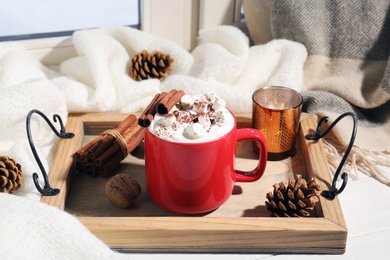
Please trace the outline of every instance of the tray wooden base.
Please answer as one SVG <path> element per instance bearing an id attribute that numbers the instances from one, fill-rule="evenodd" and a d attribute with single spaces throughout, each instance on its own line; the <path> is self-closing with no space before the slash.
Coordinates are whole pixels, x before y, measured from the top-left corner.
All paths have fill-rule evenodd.
<path id="1" fill-rule="evenodd" d="M 322 197 L 310 218 L 272 218 L 267 215 L 265 208 L 265 194 L 272 189 L 272 184 L 286 180 L 295 174 L 301 174 L 306 178 L 314 176 L 323 189 L 329 189 L 332 179 L 321 140 L 316 142 L 305 140 L 304 136 L 315 131 L 318 119 L 312 115 L 302 115 L 299 136 L 296 147 L 296 154 L 290 158 L 279 162 L 268 162 L 265 174 L 259 181 L 252 183 L 236 183 L 232 196 L 227 202 L 218 209 L 210 213 L 194 216 L 184 216 L 168 212 L 158 207 L 149 197 L 145 188 L 143 150 L 142 144 L 129 155 L 113 173 L 126 173 L 136 178 L 143 188 L 143 192 L 130 209 L 118 209 L 107 200 L 104 188 L 108 178 L 92 178 L 84 174 L 75 174 L 72 168 L 72 154 L 92 138 L 108 129 L 113 128 L 128 115 L 120 114 L 88 113 L 90 114 L 71 114 L 65 129 L 76 134 L 74 139 L 61 140 L 49 178 L 52 186 L 61 189 L 60 194 L 54 197 L 42 197 L 42 201 L 73 214 L 94 234 L 111 247 L 121 251 L 144 252 L 198 252 L 241 253 L 296 253 L 341 254 L 345 251 L 347 232 L 346 225 L 338 199 L 329 201 Z M 256 165 L 256 156 L 252 150 L 251 141 L 242 141 L 237 146 L 236 169 L 250 169 Z M 238 127 L 251 127 L 250 115 L 237 115 Z"/>

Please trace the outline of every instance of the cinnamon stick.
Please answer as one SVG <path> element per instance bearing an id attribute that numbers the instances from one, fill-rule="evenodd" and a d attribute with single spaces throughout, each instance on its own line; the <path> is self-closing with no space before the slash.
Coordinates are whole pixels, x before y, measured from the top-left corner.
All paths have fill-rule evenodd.
<path id="1" fill-rule="evenodd" d="M 97 167 L 92 163 L 90 162 L 85 165 L 85 170 L 86 174 L 92 177 L 94 177 L 98 175 Z"/>
<path id="2" fill-rule="evenodd" d="M 164 107 L 165 105 L 168 101 L 177 91 L 178 90 L 174 89 L 172 90 L 168 93 L 168 94 L 164 96 L 164 98 L 160 100 L 160 101 L 157 105 L 157 112 L 163 115 L 164 114 L 165 114 L 168 112 L 164 113 L 166 111 L 159 111 L 162 109 L 159 107 Z"/>
<path id="3" fill-rule="evenodd" d="M 116 130 L 121 134 L 126 130 L 136 121 L 137 121 L 137 117 L 133 114 L 130 114 L 127 118 L 115 127 L 115 131 Z"/>
<path id="4" fill-rule="evenodd" d="M 84 153 L 79 155 L 79 160 L 82 162 L 86 163 L 89 159 L 89 157 L 87 153 Z"/>
<path id="5" fill-rule="evenodd" d="M 143 128 L 136 123 L 133 123 L 128 129 L 127 131 L 123 133 L 123 136 L 126 141 L 128 152 L 129 153 L 132 151 L 140 144 L 144 137 L 144 132 Z"/>
<path id="6" fill-rule="evenodd" d="M 144 120 L 143 126 L 145 127 L 149 127 L 154 118 L 154 115 L 150 114 L 148 114 Z"/>
<path id="7" fill-rule="evenodd" d="M 97 138 L 88 143 L 77 151 L 78 154 L 83 154 L 91 148 L 95 143 L 99 141 L 99 139 Z"/>
<path id="8" fill-rule="evenodd" d="M 87 161 L 83 161 L 80 159 L 80 155 L 79 154 L 75 154 L 73 157 L 73 162 L 74 168 L 76 171 L 77 172 L 84 172 L 85 170 L 85 165 Z"/>
<path id="9" fill-rule="evenodd" d="M 111 136 L 105 135 L 101 135 L 95 139 L 98 139 L 98 141 L 89 149 L 87 153 L 89 157 L 89 158 L 93 160 L 99 156 L 110 146 L 111 146 L 114 141 L 114 138 Z"/>
<path id="10" fill-rule="evenodd" d="M 121 156 L 121 151 L 118 151 L 111 159 L 106 161 L 99 169 L 99 174 L 104 177 L 105 177 L 109 176 L 112 172 L 119 164 L 122 161 Z"/>
<path id="11" fill-rule="evenodd" d="M 86 152 L 97 142 L 100 140 L 96 138 L 97 139 L 95 139 L 87 144 L 81 148 L 72 156 L 76 166 L 76 164 L 78 164 L 82 163 L 86 163 L 89 159 L 89 158 Z"/>
<path id="12" fill-rule="evenodd" d="M 166 114 L 180 101 L 182 96 L 185 94 L 183 90 L 179 90 L 173 89 L 160 101 L 157 107 L 157 112 L 162 115 Z"/>
<path id="13" fill-rule="evenodd" d="M 84 172 L 91 176 L 95 176 L 99 175 L 106 176 L 134 149 L 142 140 L 144 136 L 143 128 L 139 125 L 135 115 L 131 114 L 113 129 L 104 131 L 102 134 L 75 152 L 73 159 L 74 168 L 79 172 Z"/>
<path id="14" fill-rule="evenodd" d="M 138 120 L 138 124 L 143 127 L 149 127 L 150 124 L 154 117 L 154 116 L 157 112 L 157 106 L 160 102 L 168 93 L 167 92 L 163 92 L 161 93 L 155 95 L 155 96 L 149 104 L 141 114 Z"/>
<path id="15" fill-rule="evenodd" d="M 115 141 L 115 139 L 112 135 L 104 134 L 99 136 L 97 139 L 99 140 L 88 152 L 88 154 L 91 159 L 95 161 L 94 163 L 98 166 L 102 165 L 101 164 L 101 159 L 105 160 L 111 157 L 116 151 L 117 150 L 114 150 L 110 149 Z M 127 118 L 117 125 L 114 130 L 116 130 L 120 135 L 134 123 L 138 120 L 134 114 L 130 114 Z M 103 155 L 102 159 L 100 157 Z"/>
<path id="16" fill-rule="evenodd" d="M 145 126 L 145 121 L 147 116 L 150 115 L 153 117 L 156 111 L 152 111 L 152 109 L 158 101 L 160 97 L 164 92 L 163 93 L 159 94 L 161 93 L 156 94 L 152 100 L 149 104 L 144 110 L 141 114 L 139 118 L 138 119 L 138 124 L 143 127 L 147 127 L 149 126 Z"/>
<path id="17" fill-rule="evenodd" d="M 120 151 L 120 147 L 117 145 L 112 145 L 108 147 L 104 153 L 103 153 L 98 157 L 94 160 L 93 159 L 93 164 L 97 166 L 101 166 L 103 164 L 112 157 L 119 151 Z M 120 159 L 124 159 L 122 154 L 122 158 Z M 120 155 L 119 157 L 121 157 Z"/>

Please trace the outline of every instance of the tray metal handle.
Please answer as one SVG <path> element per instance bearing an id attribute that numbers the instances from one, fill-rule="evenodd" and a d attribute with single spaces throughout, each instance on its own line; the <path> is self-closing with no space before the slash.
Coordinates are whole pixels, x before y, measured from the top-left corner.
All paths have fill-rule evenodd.
<path id="1" fill-rule="evenodd" d="M 319 122 L 315 134 L 308 134 L 304 137 L 308 140 L 313 140 L 315 141 L 326 136 L 341 119 L 347 116 L 351 116 L 353 120 L 353 127 L 351 137 L 349 144 L 341 161 L 334 175 L 332 186 L 330 190 L 323 190 L 321 193 L 322 196 L 329 200 L 332 200 L 345 189 L 348 179 L 348 175 L 345 171 L 341 176 L 342 181 L 343 180 L 341 187 L 337 189 L 337 183 L 338 177 L 344 165 L 353 146 L 355 139 L 357 131 L 357 119 L 356 115 L 352 112 L 348 112 L 341 115 L 321 134 L 321 128 L 322 124 L 327 122 L 329 118 L 325 116 L 325 117 L 321 118 Z"/>
<path id="2" fill-rule="evenodd" d="M 30 123 L 32 115 L 35 113 L 39 114 L 48 124 L 52 130 L 58 137 L 67 139 L 75 137 L 73 133 L 67 133 L 63 124 L 61 117 L 57 114 L 53 114 L 53 121 L 56 122 L 58 121 L 60 125 L 60 132 L 57 131 L 53 125 L 45 115 L 40 111 L 36 109 L 32 109 L 28 114 L 26 118 L 26 126 L 27 136 L 31 150 L 43 176 L 45 184 L 43 190 L 38 181 L 38 175 L 35 171 L 33 174 L 33 178 L 35 186 L 40 193 L 45 196 L 55 196 L 61 191 L 57 188 L 52 188 L 49 183 L 48 176 L 40 160 L 33 141 L 31 133 L 31 125 Z"/>

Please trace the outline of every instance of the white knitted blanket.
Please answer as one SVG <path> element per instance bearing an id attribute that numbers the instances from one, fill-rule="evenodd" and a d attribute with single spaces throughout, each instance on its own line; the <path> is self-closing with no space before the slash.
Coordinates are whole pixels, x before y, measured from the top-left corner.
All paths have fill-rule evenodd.
<path id="1" fill-rule="evenodd" d="M 213 91 L 226 101 L 229 108 L 235 113 L 251 113 L 251 95 L 256 89 L 269 85 L 285 85 L 300 91 L 303 85 L 303 66 L 307 56 L 306 48 L 301 44 L 287 40 L 275 40 L 263 45 L 250 47 L 248 38 L 238 29 L 226 25 L 200 31 L 197 46 L 191 53 L 174 43 L 128 27 L 119 27 L 80 31 L 74 34 L 73 42 L 77 52 L 77 56 L 64 61 L 57 67 L 48 67 L 33 59 L 29 52 L 16 42 L 0 43 L 0 154 L 11 157 L 21 164 L 25 180 L 23 186 L 14 195 L 0 193 L 0 258 L 5 259 L 110 259 L 126 257 L 112 251 L 81 225 L 73 216 L 39 202 L 40 196 L 32 181 L 32 173 L 39 171 L 27 141 L 25 123 L 28 112 L 33 109 L 38 109 L 50 118 L 58 113 L 66 124 L 68 112 L 115 112 L 132 113 L 142 111 L 156 93 L 176 88 L 181 89 L 190 94 L 196 94 Z M 144 49 L 151 51 L 157 50 L 169 54 L 174 58 L 173 71 L 164 81 L 154 79 L 137 82 L 129 77 L 128 68 L 131 57 Z M 37 149 L 46 171 L 50 171 L 58 139 L 40 116 L 32 116 L 31 129 Z"/>

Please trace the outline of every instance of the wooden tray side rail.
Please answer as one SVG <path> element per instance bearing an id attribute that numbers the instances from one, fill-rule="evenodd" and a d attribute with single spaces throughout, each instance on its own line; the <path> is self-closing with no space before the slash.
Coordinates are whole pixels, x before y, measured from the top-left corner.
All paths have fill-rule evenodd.
<path id="1" fill-rule="evenodd" d="M 339 240 L 334 238 L 344 230 L 329 221 L 322 218 L 308 221 L 307 219 L 245 218 L 236 219 L 232 218 L 206 218 L 194 217 L 178 219 L 174 217 L 133 218 L 129 219 L 123 218 L 105 218 L 79 217 L 80 221 L 86 225 L 91 231 L 112 247 L 123 251 L 144 252 L 185 252 L 252 253 L 292 253 L 341 254 L 344 250 Z"/>
<path id="2" fill-rule="evenodd" d="M 321 185 L 322 189 L 330 189 L 332 185 L 333 176 L 331 176 L 330 171 L 322 141 L 321 139 L 317 141 L 310 141 L 305 139 L 305 135 L 314 133 L 317 126 L 317 116 L 311 116 L 306 119 L 301 121 L 299 134 L 300 136 L 302 152 L 304 154 L 305 162 L 309 176 L 315 177 L 317 183 Z M 331 239 L 335 240 L 340 246 L 346 247 L 347 232 L 347 228 L 339 201 L 337 198 L 332 201 L 320 196 L 320 205 L 316 207 L 317 213 L 319 215 L 323 215 L 324 218 L 338 226 L 342 232 Z"/>
<path id="3" fill-rule="evenodd" d="M 41 201 L 50 205 L 57 207 L 62 210 L 66 209 L 65 208 L 67 196 L 69 193 L 72 179 L 72 174 L 70 174 L 72 171 L 72 154 L 78 149 L 82 146 L 83 138 L 84 134 L 83 127 L 83 121 L 80 117 L 74 116 L 69 116 L 67 121 L 66 128 L 67 132 L 75 133 L 75 137 L 71 139 L 61 139 L 49 174 L 49 182 L 52 187 L 60 189 L 60 193 L 55 196 L 42 196 Z"/>
<path id="4" fill-rule="evenodd" d="M 331 202 L 321 197 L 317 210 L 317 217 L 299 218 L 244 217 L 246 218 L 189 216 L 145 217 L 99 217 L 77 216 L 80 221 L 94 234 L 109 246 L 118 250 L 136 252 L 199 252 L 240 253 L 306 253 L 329 254 L 342 254 L 345 250 L 347 231 L 341 208 L 337 198 Z M 81 147 L 85 133 L 99 134 L 105 130 L 113 127 L 124 119 L 128 115 L 122 114 L 112 114 L 91 113 L 87 114 L 69 114 L 66 130 L 76 135 L 73 139 L 61 140 L 58 149 L 49 177 L 52 186 L 61 189 L 60 194 L 54 197 L 42 197 L 42 202 L 65 210 L 67 197 L 70 191 L 72 173 L 72 154 Z M 300 132 L 300 139 L 308 176 L 314 176 L 321 187 L 329 187 L 332 177 L 329 172 L 321 140 L 317 142 L 307 141 L 302 137 L 316 129 L 317 121 L 316 116 L 309 116 L 301 121 Z M 248 127 L 248 115 L 238 117 L 238 123 L 242 122 L 244 126 Z"/>

